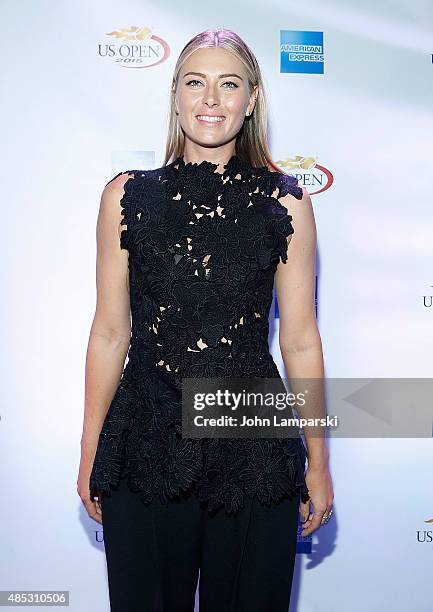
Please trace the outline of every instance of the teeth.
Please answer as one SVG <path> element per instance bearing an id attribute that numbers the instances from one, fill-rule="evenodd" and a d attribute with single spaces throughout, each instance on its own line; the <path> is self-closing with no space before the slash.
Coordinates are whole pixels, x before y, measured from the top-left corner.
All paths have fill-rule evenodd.
<path id="1" fill-rule="evenodd" d="M 202 116 L 198 116 L 198 119 L 200 119 L 211 122 L 223 121 L 224 117 L 208 116 L 204 116 L 204 115 Z"/>

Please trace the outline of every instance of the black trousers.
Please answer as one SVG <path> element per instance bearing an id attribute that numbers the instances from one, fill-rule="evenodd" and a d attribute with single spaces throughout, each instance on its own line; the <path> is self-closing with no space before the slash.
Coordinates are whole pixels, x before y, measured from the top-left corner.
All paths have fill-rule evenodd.
<path id="1" fill-rule="evenodd" d="M 101 504 L 111 612 L 194 612 L 195 596 L 199 576 L 199 612 L 288 612 L 296 551 L 299 496 L 285 499 L 271 506 L 265 506 L 256 500 L 245 498 L 245 505 L 236 516 L 228 516 L 223 508 L 211 515 L 193 492 L 164 506 L 157 497 L 148 505 L 143 504 L 135 493 L 130 492 L 124 478 L 118 487 L 102 497 Z"/>

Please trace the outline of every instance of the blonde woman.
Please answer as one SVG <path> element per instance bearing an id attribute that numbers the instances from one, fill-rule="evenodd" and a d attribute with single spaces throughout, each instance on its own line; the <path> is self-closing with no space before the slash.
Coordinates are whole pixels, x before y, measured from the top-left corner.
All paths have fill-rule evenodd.
<path id="1" fill-rule="evenodd" d="M 307 437 L 307 450 L 300 436 L 288 438 L 190 438 L 182 436 L 182 378 L 281 377 L 268 347 L 268 319 L 274 281 L 280 309 L 280 345 L 288 376 L 323 378 L 323 359 L 314 306 L 315 225 L 310 198 L 294 177 L 281 172 L 272 161 L 266 139 L 266 104 L 260 69 L 251 50 L 234 31 L 210 29 L 192 38 L 179 55 L 172 83 L 166 157 L 160 169 L 124 171 L 112 179 L 103 190 L 97 228 L 97 307 L 90 335 L 86 365 L 86 397 L 78 491 L 89 515 L 103 525 L 111 610 L 115 612 L 193 612 L 198 578 L 200 612 L 288 612 L 300 511 L 306 536 L 326 521 L 332 511 L 333 493 L 326 446 L 322 437 Z"/>

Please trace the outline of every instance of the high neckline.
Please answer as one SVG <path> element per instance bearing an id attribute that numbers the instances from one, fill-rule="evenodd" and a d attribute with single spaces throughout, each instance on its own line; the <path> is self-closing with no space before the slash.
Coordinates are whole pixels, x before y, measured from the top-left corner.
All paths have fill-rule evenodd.
<path id="1" fill-rule="evenodd" d="M 178 156 L 172 163 L 173 167 L 177 166 L 177 169 L 186 173 L 190 172 L 194 173 L 201 172 L 209 172 L 209 173 L 223 176 L 229 174 L 234 170 L 249 167 L 235 152 L 230 158 L 227 163 L 223 165 L 223 172 L 216 172 L 219 165 L 208 160 L 203 160 L 200 162 L 185 162 L 183 155 Z"/>

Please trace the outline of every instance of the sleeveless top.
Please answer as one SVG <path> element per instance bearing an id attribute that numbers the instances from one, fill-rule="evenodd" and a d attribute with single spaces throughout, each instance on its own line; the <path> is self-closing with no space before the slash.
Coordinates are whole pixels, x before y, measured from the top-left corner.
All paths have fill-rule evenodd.
<path id="1" fill-rule="evenodd" d="M 255 497 L 263 504 L 272 504 L 287 496 L 299 494 L 304 502 L 309 499 L 304 472 L 307 453 L 301 437 L 264 439 L 182 438 L 181 389 L 182 377 L 224 377 L 257 376 L 281 378 L 268 346 L 269 325 L 268 318 L 273 296 L 274 273 L 279 262 L 287 262 L 288 235 L 295 233 L 288 210 L 278 199 L 290 193 L 300 200 L 303 194 L 294 176 L 271 171 L 266 166 L 254 168 L 234 154 L 220 174 L 212 162 L 185 163 L 183 155 L 164 167 L 152 170 L 132 170 L 119 173 L 132 175 L 124 184 L 120 246 L 128 251 L 131 318 L 131 335 L 127 362 L 102 426 L 90 479 L 90 491 L 108 492 L 126 477 L 129 489 L 139 495 L 143 503 L 149 503 L 157 494 L 163 504 L 193 490 L 211 513 L 223 507 L 227 514 L 235 514 L 243 507 L 244 496 Z"/>

